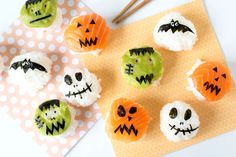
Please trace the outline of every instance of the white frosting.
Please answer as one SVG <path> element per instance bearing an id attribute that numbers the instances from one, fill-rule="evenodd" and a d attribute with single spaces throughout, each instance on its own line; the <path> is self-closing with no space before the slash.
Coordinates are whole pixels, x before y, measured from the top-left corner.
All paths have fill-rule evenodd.
<path id="1" fill-rule="evenodd" d="M 8 77 L 8 81 L 13 84 L 17 85 L 22 89 L 30 93 L 36 93 L 36 92 L 44 87 L 50 79 L 51 75 L 51 68 L 52 62 L 44 53 L 38 52 L 33 51 L 33 52 L 28 53 L 17 56 L 13 58 L 10 64 L 10 66 L 14 63 L 19 62 L 17 61 L 22 61 L 25 59 L 30 59 L 32 63 L 33 62 L 37 63 L 43 66 L 47 71 L 48 72 L 41 71 L 37 69 L 31 70 L 33 69 L 27 69 L 29 70 L 25 73 L 21 67 L 17 68 L 18 69 L 10 68 L 9 66 L 9 73 L 8 71 L 9 76 Z"/>
<path id="2" fill-rule="evenodd" d="M 101 89 L 100 82 L 95 75 L 89 72 L 86 68 L 80 68 L 82 69 L 77 68 L 79 69 L 70 69 L 65 73 L 63 82 L 62 83 L 60 87 L 60 90 L 63 94 L 65 99 L 74 105 L 78 106 L 82 106 L 85 107 L 94 104 L 100 96 Z M 72 81 L 71 85 L 68 85 L 65 81 L 65 76 L 68 75 L 69 75 Z M 82 78 L 79 82 L 77 78 L 76 80 L 75 74 L 77 73 L 81 73 L 82 74 Z M 69 94 L 70 96 L 67 95 Z"/>
<path id="3" fill-rule="evenodd" d="M 160 114 L 160 126 L 161 130 L 168 140 L 175 142 L 177 142 L 191 139 L 192 138 L 197 135 L 199 129 L 200 123 L 199 118 L 197 114 L 191 106 L 183 102 L 179 101 L 174 101 L 176 102 L 170 103 L 168 104 L 163 107 Z M 171 118 L 170 116 L 170 112 L 172 108 L 176 108 L 177 110 L 177 114 L 175 118 Z M 191 110 L 191 116 L 189 119 L 185 120 L 185 116 L 186 112 L 188 109 Z M 179 132 L 178 130 L 179 128 Z"/>
<path id="4" fill-rule="evenodd" d="M 195 28 L 192 22 L 183 17 L 180 13 L 176 12 L 171 12 L 173 13 L 168 14 L 159 20 L 159 21 L 154 30 L 153 34 L 155 42 L 160 46 L 170 50 L 176 52 L 184 50 L 191 50 L 193 46 L 197 40 L 197 33 Z M 169 24 L 173 18 L 174 21 L 178 20 L 180 24 L 182 24 L 189 27 L 194 33 L 188 31 L 188 32 L 183 33 L 182 31 L 180 32 L 176 31 L 175 33 L 172 33 L 171 29 L 166 32 L 165 31 L 161 32 L 162 31 L 158 32 L 158 31 L 160 27 L 161 26 L 165 24 Z"/>

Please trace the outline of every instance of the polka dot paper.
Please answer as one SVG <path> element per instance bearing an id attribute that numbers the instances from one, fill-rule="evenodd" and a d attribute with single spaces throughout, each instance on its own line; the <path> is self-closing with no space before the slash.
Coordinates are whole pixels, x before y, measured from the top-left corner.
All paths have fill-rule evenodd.
<path id="1" fill-rule="evenodd" d="M 7 82 L 7 72 L 3 72 L 0 78 L 0 108 L 9 113 L 14 119 L 18 121 L 21 126 L 44 150 L 48 152 L 49 156 L 61 157 L 67 154 L 70 149 L 77 143 L 96 122 L 100 117 L 99 109 L 97 103 L 90 107 L 82 108 L 77 108 L 76 118 L 77 128 L 75 133 L 67 137 L 58 137 L 52 138 L 43 136 L 38 133 L 33 124 L 33 118 L 35 110 L 45 100 L 57 98 L 62 98 L 59 88 L 61 81 L 62 81 L 64 72 L 70 67 L 70 68 L 82 66 L 78 56 L 72 55 L 68 49 L 63 45 L 63 31 L 65 27 L 69 22 L 72 17 L 86 14 L 92 12 L 87 8 L 78 0 L 58 0 L 58 7 L 62 10 L 63 18 L 63 22 L 62 27 L 55 30 L 44 32 L 34 29 L 26 28 L 19 19 L 16 19 L 12 25 L 3 33 L 0 36 L 0 54 L 5 66 L 9 66 L 10 62 L 14 56 L 34 50 L 46 53 L 53 63 L 52 66 L 52 77 L 49 83 L 45 87 L 36 94 L 30 94 Z"/>

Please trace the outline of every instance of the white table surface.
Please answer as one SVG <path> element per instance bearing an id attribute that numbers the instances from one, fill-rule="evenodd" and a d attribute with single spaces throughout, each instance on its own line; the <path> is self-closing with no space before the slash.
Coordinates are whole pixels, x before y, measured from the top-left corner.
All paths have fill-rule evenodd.
<path id="1" fill-rule="evenodd" d="M 210 18 L 227 60 L 233 75 L 235 81 L 236 79 L 236 45 L 235 41 L 236 31 L 235 32 L 236 24 L 235 16 L 236 14 L 235 5 L 236 7 L 236 1 L 232 0 L 217 1 L 215 0 L 205 0 L 205 2 Z M 12 120 L 3 110 L 0 110 L 0 157 L 17 157 L 15 156 L 24 157 L 46 157 L 47 155 L 44 151 L 40 149 L 38 145 L 17 125 L 17 121 Z M 180 151 L 168 155 L 165 157 L 197 157 L 202 156 L 213 157 L 220 157 L 224 156 L 231 157 L 235 156 L 236 152 L 235 146 L 236 142 L 236 131 L 231 132 L 192 146 Z M 74 148 L 67 156 L 70 157 L 92 157 L 96 156 L 107 157 L 112 157 L 114 156 L 111 145 L 104 131 L 104 123 L 101 119 L 95 126 Z M 114 17 L 129 0 L 81 0 L 94 11 L 100 14 L 109 21 Z M 152 15 L 161 11 L 181 4 L 191 0 L 153 0 L 153 1 L 122 24 L 123 25 L 146 17 Z M 25 0 L 0 0 L 1 5 L 0 6 L 0 32 L 4 31 L 18 15 L 19 9 Z M 60 0 L 66 3 L 71 0 Z M 116 25 L 111 27 L 117 27 Z"/>

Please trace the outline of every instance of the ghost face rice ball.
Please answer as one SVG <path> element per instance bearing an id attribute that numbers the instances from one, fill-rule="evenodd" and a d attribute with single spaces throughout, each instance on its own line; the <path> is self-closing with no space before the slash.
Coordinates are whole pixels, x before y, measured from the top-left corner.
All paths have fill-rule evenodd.
<path id="1" fill-rule="evenodd" d="M 52 61 L 48 58 L 46 54 L 39 52 L 30 52 L 28 53 L 16 56 L 13 58 L 10 64 L 9 71 L 8 75 L 9 75 L 8 79 L 10 83 L 14 84 L 18 86 L 22 89 L 29 92 L 29 93 L 34 92 L 34 93 L 43 88 L 51 78 L 51 69 Z"/>
<path id="2" fill-rule="evenodd" d="M 197 39 L 197 33 L 195 27 L 192 22 L 181 15 L 180 13 L 176 12 L 172 12 L 160 19 L 154 30 L 153 35 L 156 44 L 171 51 L 180 52 L 178 51 L 183 51 L 192 50 L 193 45 L 196 43 Z"/>
<path id="3" fill-rule="evenodd" d="M 180 101 L 176 101 L 168 104 L 163 107 L 160 113 L 160 127 L 162 132 L 166 137 L 169 141 L 178 142 L 191 139 L 195 136 L 196 136 L 199 130 L 200 123 L 198 115 L 190 105 L 184 102 Z"/>
<path id="4" fill-rule="evenodd" d="M 76 106 L 80 106 L 85 107 L 94 104 L 100 97 L 100 93 L 102 89 L 101 90 L 100 82 L 94 74 L 89 72 L 86 68 L 79 68 L 75 69 L 68 69 L 64 76 L 64 79 L 60 87 L 60 90 L 63 94 L 66 100 Z"/>

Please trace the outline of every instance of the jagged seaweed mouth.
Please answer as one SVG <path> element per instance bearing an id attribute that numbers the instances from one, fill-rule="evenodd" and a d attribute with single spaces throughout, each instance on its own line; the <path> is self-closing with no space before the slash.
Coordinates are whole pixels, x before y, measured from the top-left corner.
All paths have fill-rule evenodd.
<path id="1" fill-rule="evenodd" d="M 73 92 L 69 91 L 69 93 L 65 95 L 66 97 L 71 98 L 69 97 L 74 96 L 76 99 L 77 95 L 79 95 L 81 100 L 83 97 L 82 98 L 82 94 L 88 92 L 86 91 L 92 92 L 91 85 L 92 87 L 92 82 L 90 85 L 87 83 L 86 82 L 86 87 L 81 90 L 76 91 L 78 92 Z"/>
<path id="2" fill-rule="evenodd" d="M 210 90 L 211 93 L 214 93 L 215 92 L 216 97 L 220 92 L 221 90 L 222 89 L 217 86 L 218 85 L 210 84 L 208 81 L 204 83 L 204 86 L 206 91 Z"/>
<path id="3" fill-rule="evenodd" d="M 121 134 L 123 134 L 125 130 L 126 134 L 127 132 L 129 136 L 130 134 L 133 133 L 134 133 L 135 136 L 139 135 L 138 134 L 138 130 L 134 127 L 133 123 L 129 128 L 124 124 L 122 127 L 121 123 L 114 131 L 114 133 L 117 133 L 119 130 Z"/>
<path id="4" fill-rule="evenodd" d="M 185 129 L 176 128 L 176 126 L 174 125 L 169 124 L 170 128 L 170 130 L 175 130 L 175 132 L 176 130 L 175 135 L 179 135 L 177 134 L 182 133 L 184 135 L 186 135 L 186 133 L 192 134 L 191 133 L 199 128 L 200 127 L 192 128 L 192 126 L 190 123 L 189 128 Z"/>
<path id="5" fill-rule="evenodd" d="M 136 77 L 136 81 L 141 85 L 142 83 L 147 84 L 151 84 L 154 77 L 154 75 L 152 74 L 145 74 L 147 75 L 143 75 L 139 77 Z"/>
<path id="6" fill-rule="evenodd" d="M 85 38 L 85 39 L 83 42 L 80 38 L 79 40 L 81 48 L 84 47 L 86 47 L 95 46 L 97 43 L 98 38 L 96 36 L 94 40 L 92 37 L 89 39 Z"/>
<path id="7" fill-rule="evenodd" d="M 30 24 L 43 20 L 51 17 L 53 15 L 50 14 L 48 15 L 43 17 L 30 21 Z"/>
<path id="8" fill-rule="evenodd" d="M 46 126 L 46 134 L 48 135 L 49 134 L 54 135 L 54 133 L 56 130 L 58 134 L 61 128 L 63 130 L 65 127 L 65 121 L 66 120 L 62 119 L 62 122 L 57 121 L 55 124 L 52 122 L 52 126 L 50 127 L 51 126 Z"/>

